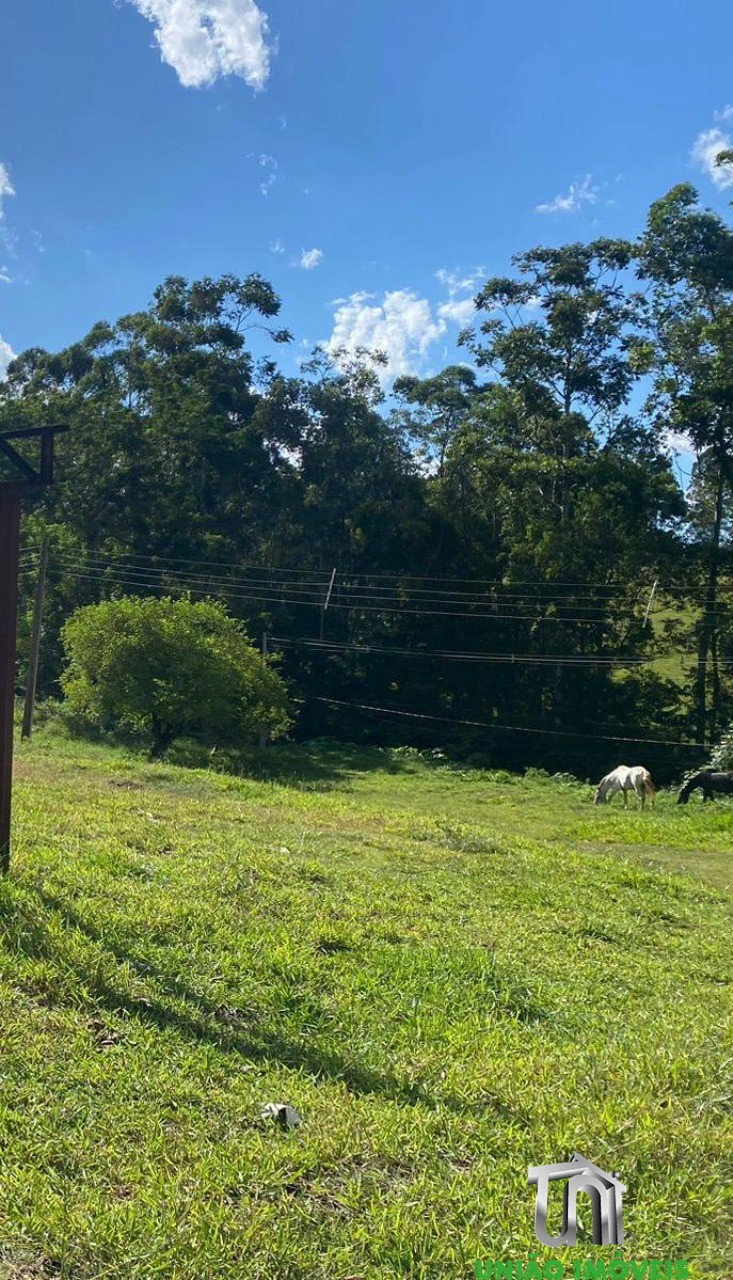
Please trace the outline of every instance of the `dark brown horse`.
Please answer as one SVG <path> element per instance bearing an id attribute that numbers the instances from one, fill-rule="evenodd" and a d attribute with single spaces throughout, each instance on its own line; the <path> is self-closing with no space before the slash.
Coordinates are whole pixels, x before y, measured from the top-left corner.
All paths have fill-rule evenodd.
<path id="1" fill-rule="evenodd" d="M 702 770 L 691 777 L 684 785 L 680 791 L 678 798 L 678 804 L 686 804 L 695 789 L 702 789 L 704 801 L 713 800 L 715 793 L 733 795 L 733 771 L 729 772 L 706 770 Z"/>

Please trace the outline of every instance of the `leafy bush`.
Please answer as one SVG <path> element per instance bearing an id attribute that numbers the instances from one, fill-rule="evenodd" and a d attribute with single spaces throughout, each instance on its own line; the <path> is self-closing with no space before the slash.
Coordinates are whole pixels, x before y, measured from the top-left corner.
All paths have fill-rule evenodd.
<path id="1" fill-rule="evenodd" d="M 733 726 L 722 736 L 718 744 L 711 753 L 710 762 L 711 767 L 715 769 L 726 770 L 733 770 Z"/>
<path id="2" fill-rule="evenodd" d="M 254 739 L 263 732 L 273 739 L 283 734 L 291 724 L 285 687 L 279 675 L 252 645 L 242 625 L 228 615 L 223 607 L 213 602 L 192 602 L 188 599 L 124 598 L 79 608 L 65 624 L 62 635 L 67 664 L 61 682 L 70 712 L 83 724 L 105 730 L 122 730 L 144 735 L 150 740 L 153 758 L 159 758 L 175 738 L 186 735 L 228 744 Z"/>

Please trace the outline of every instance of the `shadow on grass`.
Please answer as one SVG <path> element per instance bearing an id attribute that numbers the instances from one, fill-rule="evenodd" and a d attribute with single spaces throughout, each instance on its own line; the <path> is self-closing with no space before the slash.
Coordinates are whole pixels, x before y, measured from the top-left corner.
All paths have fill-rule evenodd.
<path id="1" fill-rule="evenodd" d="M 182 737 L 175 740 L 158 763 L 192 769 L 198 769 L 274 783 L 292 789 L 325 791 L 345 786 L 353 776 L 378 771 L 393 775 L 404 772 L 419 755 L 425 764 L 431 762 L 430 753 L 405 752 L 403 759 L 399 750 L 322 738 L 301 742 L 283 742 L 264 748 L 248 744 L 240 746 L 218 746 L 191 738 Z M 145 736 L 122 730 L 104 731 L 86 724 L 53 705 L 40 722 L 36 738 L 61 743 L 68 741 L 99 749 L 128 752 L 142 763 L 151 761 L 150 746 Z"/>
<path id="2" fill-rule="evenodd" d="M 279 1035 L 267 1026 L 258 1027 L 258 1020 L 274 1013 L 225 1009 L 209 1002 L 180 979 L 156 970 L 148 961 L 135 956 L 81 917 L 69 904 L 35 887 L 27 886 L 28 899 L 21 903 L 4 894 L 0 899 L 0 938 L 8 951 L 57 966 L 67 982 L 70 975 L 90 996 L 88 1012 L 98 1014 L 100 1008 L 113 1015 L 128 1017 L 166 1031 L 172 1030 L 190 1040 L 215 1046 L 222 1052 L 236 1054 L 258 1064 L 283 1066 L 302 1071 L 316 1078 L 343 1084 L 357 1096 L 378 1096 L 402 1105 L 421 1105 L 433 1110 L 441 1108 L 467 1116 L 484 1110 L 522 1127 L 530 1122 L 493 1098 L 462 1099 L 449 1095 L 433 1096 L 424 1086 L 401 1078 L 395 1073 L 376 1070 L 318 1043 L 316 1030 L 311 1041 Z M 59 938 L 59 924 L 65 932 L 76 931 L 102 951 L 100 962 L 84 965 Z M 108 975 L 111 965 L 126 966 L 148 983 L 151 994 L 135 998 Z M 84 1007 L 44 988 L 42 995 L 49 1003 L 61 1008 Z M 303 1020 L 314 1021 L 314 1001 L 308 996 Z"/>
<path id="3" fill-rule="evenodd" d="M 375 747 L 319 741 L 298 744 L 276 744 L 269 748 L 211 748 L 192 741 L 181 741 L 171 747 L 165 757 L 165 763 L 190 768 L 201 768 L 258 781 L 272 782 L 284 787 L 298 790 L 325 791 L 345 787 L 350 779 L 360 774 L 378 771 L 394 775 L 406 770 L 408 764 L 388 750 Z"/>

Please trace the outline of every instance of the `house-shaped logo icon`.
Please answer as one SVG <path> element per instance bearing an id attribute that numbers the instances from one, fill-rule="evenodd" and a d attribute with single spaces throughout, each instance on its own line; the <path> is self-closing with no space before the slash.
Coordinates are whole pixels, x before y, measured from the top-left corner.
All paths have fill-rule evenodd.
<path id="1" fill-rule="evenodd" d="M 569 1162 L 528 1168 L 528 1182 L 536 1187 L 535 1232 L 541 1244 L 554 1248 L 577 1245 L 577 1200 L 580 1193 L 588 1195 L 591 1203 L 593 1228 L 592 1239 L 594 1244 L 623 1244 L 622 1197 L 627 1189 L 615 1175 L 610 1175 L 579 1154 L 575 1152 Z M 548 1233 L 547 1224 L 549 1182 L 564 1180 L 562 1232 L 553 1237 Z"/>

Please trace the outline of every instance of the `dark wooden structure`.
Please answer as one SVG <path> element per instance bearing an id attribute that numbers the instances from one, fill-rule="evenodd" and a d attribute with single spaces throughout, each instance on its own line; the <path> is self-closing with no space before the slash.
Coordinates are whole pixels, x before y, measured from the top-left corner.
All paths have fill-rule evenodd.
<path id="1" fill-rule="evenodd" d="M 35 428 L 26 428 L 0 432 L 0 454 L 10 460 L 19 477 L 0 481 L 0 873 L 6 874 L 9 870 L 12 785 L 13 737 L 19 560 L 21 501 L 53 483 L 54 436 L 69 429 L 62 425 Z M 40 441 L 40 455 L 37 463 L 30 461 L 19 449 L 23 449 L 22 441 Z"/>

